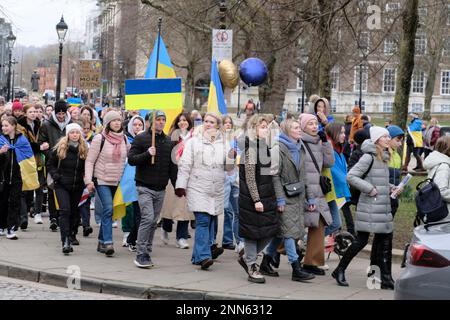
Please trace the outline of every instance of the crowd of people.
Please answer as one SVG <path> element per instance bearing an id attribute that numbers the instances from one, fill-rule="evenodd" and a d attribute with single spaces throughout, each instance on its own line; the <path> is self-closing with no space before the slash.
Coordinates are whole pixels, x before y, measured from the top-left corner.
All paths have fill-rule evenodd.
<path id="1" fill-rule="evenodd" d="M 166 245 L 176 222 L 176 247 L 187 250 L 193 242 L 191 263 L 206 271 L 226 249 L 236 251 L 239 263 L 250 282 L 265 283 L 265 277 L 279 277 L 280 252 L 285 254 L 292 268 L 292 281 L 307 281 L 326 274 L 325 242 L 343 228 L 340 211 L 343 215 L 347 231 L 355 237 L 332 274 L 339 286 L 348 286 L 344 272 L 352 260 L 367 244 L 370 234 L 374 234 L 371 263 L 381 270 L 381 289 L 393 289 L 394 283 L 391 272 L 392 258 L 393 220 L 399 205 L 398 197 L 403 190 L 399 185 L 412 153 L 418 162 L 415 170 L 429 170 L 430 174 L 439 173 L 436 182 L 450 203 L 450 137 L 439 137 L 437 120 L 433 118 L 428 129 L 416 114 L 412 114 L 407 130 L 388 123 L 385 128 L 372 125 L 368 115 L 362 115 L 359 106 L 341 124 L 331 115 L 328 99 L 314 95 L 310 99 L 310 111 L 299 115 L 287 114 L 284 119 L 257 112 L 255 103 L 249 100 L 245 107 L 245 120 L 242 126 L 235 126 L 232 116 L 194 111 L 180 113 L 172 123 L 166 123 L 166 114 L 160 110 L 149 112 L 144 119 L 136 112 L 105 108 L 98 114 L 92 105 L 70 106 L 63 99 L 45 107 L 37 101 L 22 104 L 18 99 L 8 106 L 0 102 L 2 133 L 0 140 L 0 206 L 5 209 L 0 212 L 0 235 L 12 240 L 18 240 L 18 229 L 27 230 L 30 215 L 36 224 L 44 224 L 43 213 L 48 210 L 50 231 L 59 231 L 63 254 L 69 255 L 79 243 L 78 232 L 81 225 L 84 238 L 93 233 L 91 222 L 91 206 L 99 228 L 97 252 L 109 257 L 114 256 L 113 217 L 113 200 L 127 165 L 135 168 L 134 180 L 137 200 L 127 205 L 125 216 L 121 220 L 123 235 L 122 244 L 135 254 L 134 264 L 141 269 L 153 267 L 152 255 L 155 231 L 161 227 L 161 239 Z M 34 175 L 27 177 L 18 145 L 32 155 Z M 408 149 L 406 163 L 402 164 L 402 146 L 405 135 Z M 24 183 L 33 177 L 39 188 L 29 190 Z M 224 213 L 223 226 L 219 226 L 218 216 Z M 219 228 L 223 230 L 223 239 L 217 239 Z M 189 226 L 196 232 L 191 238 Z"/>

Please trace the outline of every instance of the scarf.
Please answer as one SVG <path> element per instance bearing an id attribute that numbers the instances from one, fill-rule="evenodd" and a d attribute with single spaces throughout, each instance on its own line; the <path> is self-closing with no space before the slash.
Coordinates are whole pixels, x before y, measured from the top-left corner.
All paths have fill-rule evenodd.
<path id="1" fill-rule="evenodd" d="M 290 154 L 298 170 L 300 163 L 300 149 L 301 145 L 300 142 L 295 142 L 285 134 L 281 133 L 279 137 L 279 141 L 285 145 L 288 149 Z"/>
<path id="2" fill-rule="evenodd" d="M 123 137 L 123 133 L 116 133 L 111 131 L 107 134 L 105 130 L 103 130 L 102 134 L 108 142 L 112 144 L 113 146 L 113 160 L 120 160 L 121 158 L 121 145 L 124 141 Z"/>

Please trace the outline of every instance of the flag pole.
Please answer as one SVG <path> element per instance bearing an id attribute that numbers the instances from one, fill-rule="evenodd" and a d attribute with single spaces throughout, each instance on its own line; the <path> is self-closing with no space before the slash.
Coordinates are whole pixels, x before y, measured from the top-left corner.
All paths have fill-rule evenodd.
<path id="1" fill-rule="evenodd" d="M 156 59 L 155 74 L 155 78 L 158 78 L 158 72 L 159 56 L 160 46 L 160 42 L 161 36 L 160 38 L 161 31 L 162 17 L 158 17 L 158 37 L 157 42 Z M 155 109 L 152 113 L 152 147 L 155 147 L 155 132 L 154 128 L 156 117 L 155 118 L 156 113 Z M 155 156 L 152 156 L 151 161 L 152 166 L 155 162 Z"/>

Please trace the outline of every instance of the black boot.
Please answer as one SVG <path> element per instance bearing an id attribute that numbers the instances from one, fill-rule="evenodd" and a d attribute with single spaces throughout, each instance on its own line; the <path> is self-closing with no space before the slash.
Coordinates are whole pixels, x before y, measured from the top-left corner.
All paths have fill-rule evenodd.
<path id="1" fill-rule="evenodd" d="M 303 270 L 300 265 L 299 261 L 298 260 L 291 264 L 292 270 L 292 280 L 295 281 L 305 281 L 310 280 L 315 278 L 316 277 L 312 274 Z"/>
<path id="2" fill-rule="evenodd" d="M 68 237 L 67 236 L 63 242 L 62 251 L 65 255 L 67 255 L 71 252 L 73 252 L 73 248 L 71 246 L 70 238 Z"/>
<path id="3" fill-rule="evenodd" d="M 270 256 L 263 253 L 263 258 L 260 267 L 259 272 L 264 275 L 275 277 L 277 277 L 280 275 L 274 270 L 273 270 L 270 264 L 272 259 Z"/>
<path id="4" fill-rule="evenodd" d="M 391 235 L 386 235 L 380 244 L 381 248 L 379 258 L 380 263 L 381 281 L 381 289 L 394 290 L 395 283 L 392 277 L 391 271 L 392 265 L 392 239 Z"/>
<path id="5" fill-rule="evenodd" d="M 276 251 L 274 257 L 273 256 L 270 262 L 271 266 L 273 266 L 275 268 L 279 268 L 280 262 L 280 253 Z"/>
<path id="6" fill-rule="evenodd" d="M 332 272 L 332 276 L 336 281 L 339 286 L 349 286 L 345 278 L 345 271 L 348 266 L 352 260 L 359 252 L 365 245 L 360 242 L 357 238 L 347 250 L 341 259 L 336 269 Z"/>
<path id="7" fill-rule="evenodd" d="M 72 234 L 70 237 L 71 246 L 72 245 L 79 245 L 79 242 L 77 238 L 76 239 L 76 234 Z"/>

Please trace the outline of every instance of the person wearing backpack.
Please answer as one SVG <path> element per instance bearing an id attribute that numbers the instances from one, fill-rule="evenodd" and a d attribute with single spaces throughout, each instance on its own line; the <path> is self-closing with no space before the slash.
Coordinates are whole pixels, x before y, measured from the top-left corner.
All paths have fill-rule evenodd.
<path id="1" fill-rule="evenodd" d="M 355 240 L 345 253 L 336 269 L 333 271 L 332 275 L 336 280 L 339 286 L 348 286 L 345 276 L 345 271 L 352 259 L 367 245 L 370 233 L 374 233 L 374 243 L 380 247 L 383 257 L 380 261 L 381 281 L 381 289 L 394 289 L 394 284 L 391 280 L 390 260 L 391 254 L 389 251 L 389 236 L 393 231 L 393 220 L 391 212 L 390 195 L 394 187 L 389 182 L 389 165 L 390 155 L 388 151 L 390 138 L 388 130 L 381 127 L 374 126 L 370 128 L 370 139 L 363 142 L 361 149 L 364 154 L 348 173 L 347 180 L 349 184 L 353 186 L 361 192 L 358 203 L 355 218 L 355 227 L 357 232 L 357 236 Z M 366 174 L 365 179 L 361 178 Z"/>
<path id="2" fill-rule="evenodd" d="M 424 167 L 428 173 L 428 178 L 434 179 L 432 180 L 439 188 L 442 199 L 447 205 L 448 212 L 450 212 L 450 136 L 441 136 L 437 141 L 435 145 L 434 151 L 430 153 L 424 161 Z M 447 216 L 440 220 L 434 222 L 449 221 L 450 219 L 450 214 L 447 214 Z"/>

